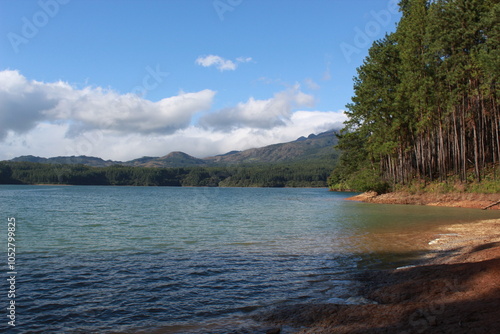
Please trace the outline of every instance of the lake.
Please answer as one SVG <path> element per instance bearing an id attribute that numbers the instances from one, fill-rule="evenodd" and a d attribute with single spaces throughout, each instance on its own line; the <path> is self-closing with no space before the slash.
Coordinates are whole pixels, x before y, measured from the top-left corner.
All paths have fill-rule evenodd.
<path id="1" fill-rule="evenodd" d="M 0 240 L 3 250 L 3 277 L 8 279 L 7 252 L 8 218 L 16 218 L 15 286 L 16 326 L 13 333 L 97 333 L 128 332 L 189 333 L 230 332 L 229 328 L 244 328 L 251 325 L 246 317 L 255 311 L 291 303 L 318 302 L 348 299 L 353 293 L 353 275 L 365 268 L 391 267 L 410 262 L 419 256 L 439 225 L 499 217 L 497 212 L 466 209 L 367 204 L 344 200 L 351 194 L 329 192 L 325 189 L 120 187 L 76 186 L 0 186 L 0 204 L 2 219 Z M 2 279 L 4 313 L 1 328 L 7 328 L 8 283 Z M 214 328 L 215 324 L 229 329 Z"/>

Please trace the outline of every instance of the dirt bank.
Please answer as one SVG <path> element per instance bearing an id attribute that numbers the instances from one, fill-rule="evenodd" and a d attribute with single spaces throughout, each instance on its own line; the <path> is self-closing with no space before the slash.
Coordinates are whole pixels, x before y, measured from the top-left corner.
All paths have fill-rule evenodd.
<path id="1" fill-rule="evenodd" d="M 483 194 L 461 193 L 437 194 L 429 194 L 425 193 L 421 194 L 412 194 L 405 192 L 395 192 L 379 195 L 373 192 L 369 192 L 348 198 L 348 200 L 351 200 L 383 204 L 406 204 L 419 205 L 440 206 L 451 207 L 474 208 L 482 209 L 496 203 L 497 204 L 488 209 L 495 209 L 500 210 L 500 194 Z"/>
<path id="2" fill-rule="evenodd" d="M 424 263 L 416 266 L 385 271 L 375 271 L 367 272 L 360 277 L 364 287 L 360 292 L 371 304 L 357 305 L 344 305 L 330 304 L 289 306 L 261 316 L 262 319 L 276 326 L 290 325 L 303 328 L 299 333 L 462 333 L 500 333 L 500 218 L 476 223 L 444 226 L 439 234 L 429 241 L 429 253 Z"/>

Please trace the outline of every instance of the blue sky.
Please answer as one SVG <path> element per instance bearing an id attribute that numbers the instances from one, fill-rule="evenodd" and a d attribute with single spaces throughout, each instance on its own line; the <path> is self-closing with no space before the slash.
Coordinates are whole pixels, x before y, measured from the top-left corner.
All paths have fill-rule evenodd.
<path id="1" fill-rule="evenodd" d="M 296 139 L 300 136 L 323 131 L 340 124 L 345 118 L 342 112 L 352 96 L 352 79 L 373 41 L 394 30 L 400 16 L 395 0 L 196 0 L 114 0 L 64 0 L 14 1 L 0 0 L 0 160 L 28 154 L 43 156 L 74 155 L 92 155 L 108 159 L 125 160 L 145 156 L 161 156 L 175 150 L 201 157 Z"/>

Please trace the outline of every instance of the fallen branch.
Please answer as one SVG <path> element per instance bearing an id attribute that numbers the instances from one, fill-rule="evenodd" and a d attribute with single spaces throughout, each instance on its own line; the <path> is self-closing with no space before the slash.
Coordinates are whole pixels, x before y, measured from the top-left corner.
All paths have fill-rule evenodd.
<path id="1" fill-rule="evenodd" d="M 483 208 L 482 209 L 482 210 L 486 210 L 496 205 L 500 204 L 500 200 L 496 202 Z"/>

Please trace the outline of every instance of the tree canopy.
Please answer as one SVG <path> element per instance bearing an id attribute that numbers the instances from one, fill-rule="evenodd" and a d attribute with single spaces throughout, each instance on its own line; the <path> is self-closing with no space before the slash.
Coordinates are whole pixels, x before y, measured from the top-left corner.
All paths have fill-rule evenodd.
<path id="1" fill-rule="evenodd" d="M 93 167 L 82 165 L 51 164 L 28 162 L 0 162 L 0 184 L 53 184 L 86 185 L 146 186 L 171 186 L 242 187 L 327 187 L 327 179 L 333 166 L 331 161 L 306 161 L 289 164 L 278 163 L 274 164 L 257 164 L 211 167 L 158 168 L 136 167 L 117 165 L 106 167 Z"/>
<path id="2" fill-rule="evenodd" d="M 362 65 L 358 69 L 354 84 L 352 103 L 347 106 L 349 119 L 340 136 L 339 146 L 343 151 L 340 162 L 331 175 L 330 184 L 332 188 L 349 188 L 359 190 L 377 189 L 382 190 L 419 179 L 443 181 L 452 176 L 465 183 L 470 177 L 480 182 L 487 169 L 500 162 L 500 111 L 499 107 L 500 49 L 500 0 L 404 0 L 399 3 L 402 16 L 395 32 L 374 43 Z"/>

